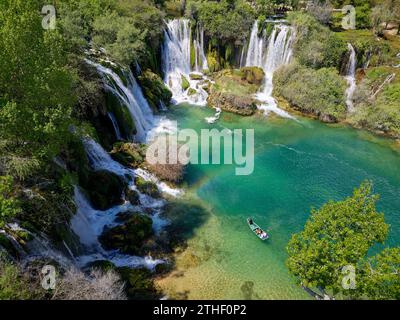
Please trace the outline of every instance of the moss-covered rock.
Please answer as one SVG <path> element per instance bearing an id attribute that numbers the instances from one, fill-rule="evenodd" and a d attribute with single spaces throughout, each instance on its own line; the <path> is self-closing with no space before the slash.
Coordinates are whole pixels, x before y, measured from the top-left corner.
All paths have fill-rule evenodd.
<path id="1" fill-rule="evenodd" d="M 138 214 L 134 214 L 122 225 L 114 227 L 105 231 L 99 238 L 104 248 L 108 250 L 113 250 L 117 249 L 128 254 L 140 254 L 143 243 L 153 235 L 152 223 L 152 219 L 145 215 Z"/>
<path id="2" fill-rule="evenodd" d="M 121 133 L 125 138 L 129 138 L 136 134 L 136 128 L 134 122 L 130 113 L 126 105 L 123 104 L 116 96 L 109 92 L 106 92 L 107 103 L 107 107 L 109 111 L 113 113 L 117 121 Z"/>
<path id="3" fill-rule="evenodd" d="M 129 299 L 136 300 L 150 300 L 159 298 L 159 295 L 154 285 L 152 278 L 152 272 L 145 268 L 132 269 L 127 267 L 122 267 L 117 269 L 117 271 L 120 275 L 122 280 L 125 281 L 125 290 L 127 295 Z"/>
<path id="4" fill-rule="evenodd" d="M 251 84 L 254 84 L 260 86 L 262 85 L 265 75 L 264 71 L 261 68 L 257 67 L 245 67 L 241 69 L 240 70 L 242 80 L 244 80 Z"/>
<path id="5" fill-rule="evenodd" d="M 187 78 L 182 74 L 181 77 L 181 85 L 183 90 L 186 91 L 190 86 L 190 84 Z"/>
<path id="6" fill-rule="evenodd" d="M 98 210 L 106 210 L 110 208 L 123 202 L 122 194 L 126 186 L 126 182 L 120 177 L 115 174 L 108 171 L 93 171 L 89 173 L 88 178 L 82 185 L 86 190 L 90 200 L 94 208 Z"/>
<path id="7" fill-rule="evenodd" d="M 159 110 L 160 105 L 160 101 L 166 105 L 170 104 L 172 98 L 172 94 L 171 92 L 164 83 L 160 76 L 156 74 L 149 70 L 145 70 L 138 78 L 140 83 L 144 94 L 152 109 L 156 111 Z"/>
<path id="8" fill-rule="evenodd" d="M 126 197 L 129 202 L 133 205 L 139 205 L 140 203 L 140 198 L 138 192 L 134 190 L 130 189 L 129 189 L 127 190 L 126 191 Z"/>
<path id="9" fill-rule="evenodd" d="M 207 79 L 202 81 L 199 84 L 199 86 L 202 88 L 209 94 L 211 89 L 211 84 L 210 80 Z"/>
<path id="10" fill-rule="evenodd" d="M 141 165 L 145 160 L 146 153 L 145 150 L 145 146 L 134 143 L 128 143 L 119 142 L 115 143 L 111 152 L 111 157 L 125 166 L 135 168 Z"/>
<path id="11" fill-rule="evenodd" d="M 189 95 L 187 96 L 192 96 L 197 94 L 197 90 L 192 88 L 189 88 L 187 94 Z"/>
<path id="12" fill-rule="evenodd" d="M 192 72 L 189 76 L 191 80 L 203 80 L 203 75 L 201 74 L 193 73 Z"/>
<path id="13" fill-rule="evenodd" d="M 156 184 L 150 181 L 147 181 L 140 177 L 137 177 L 135 181 L 135 183 L 139 191 L 150 196 L 154 198 L 160 198 L 161 196 L 160 192 Z"/>
<path id="14" fill-rule="evenodd" d="M 254 98 L 254 94 L 260 89 L 261 81 L 257 81 L 263 74 L 262 70 L 257 68 L 244 68 L 244 70 L 224 70 L 214 75 L 215 84 L 211 86 L 209 92 L 208 103 L 211 107 L 220 108 L 223 110 L 245 116 L 249 116 L 254 114 L 257 108 L 255 99 Z"/>
<path id="15" fill-rule="evenodd" d="M 207 101 L 209 105 L 215 108 L 219 107 L 220 108 L 225 111 L 230 112 L 244 116 L 250 116 L 254 114 L 257 109 L 256 103 L 253 98 L 244 96 L 239 96 L 234 94 L 223 92 L 215 92 L 210 95 Z"/>

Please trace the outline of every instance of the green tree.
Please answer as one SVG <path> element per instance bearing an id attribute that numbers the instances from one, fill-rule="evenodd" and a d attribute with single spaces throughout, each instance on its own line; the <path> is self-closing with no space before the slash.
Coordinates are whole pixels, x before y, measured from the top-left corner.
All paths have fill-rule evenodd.
<path id="1" fill-rule="evenodd" d="M 221 2 L 202 2 L 198 8 L 198 17 L 208 36 L 217 39 L 222 42 L 236 40 L 242 40 L 246 38 L 253 23 L 254 23 L 255 15 L 254 9 L 246 2 L 242 0 L 234 0 L 230 1 L 226 0 L 222 0 Z"/>
<path id="2" fill-rule="evenodd" d="M 338 202 L 330 201 L 318 210 L 313 210 L 310 217 L 305 226 L 304 230 L 292 236 L 287 248 L 289 255 L 287 263 L 289 270 L 302 285 L 310 289 L 321 288 L 322 292 L 326 290 L 334 295 L 340 294 L 344 296 L 355 295 L 355 290 L 345 290 L 342 286 L 343 275 L 342 271 L 345 266 L 351 265 L 358 268 L 365 258 L 370 248 L 377 243 L 381 243 L 386 239 L 388 232 L 388 226 L 384 221 L 384 216 L 376 210 L 377 195 L 372 194 L 372 183 L 364 182 L 360 187 L 354 191 L 353 196 Z M 362 291 L 357 293 L 362 296 Z M 360 286 L 356 287 L 361 290 Z"/>
<path id="3" fill-rule="evenodd" d="M 37 0 L 28 1 L 20 0 L 5 0 L 0 3 L 0 66 L 0 138 L 1 142 L 0 161 L 7 171 L 19 177 L 19 173 L 29 174 L 30 169 L 37 168 L 39 162 L 52 158 L 64 144 L 68 136 L 68 130 L 71 108 L 74 103 L 73 90 L 73 78 L 67 64 L 64 41 L 60 33 L 56 30 L 46 30 L 42 29 L 41 1 Z"/>
<path id="4" fill-rule="evenodd" d="M 387 248 L 377 255 L 368 259 L 362 266 L 360 269 L 361 273 L 358 278 L 359 279 L 358 283 L 362 288 L 361 292 L 366 296 L 372 299 L 383 300 L 389 300 L 391 299 L 400 300 L 400 248 Z"/>

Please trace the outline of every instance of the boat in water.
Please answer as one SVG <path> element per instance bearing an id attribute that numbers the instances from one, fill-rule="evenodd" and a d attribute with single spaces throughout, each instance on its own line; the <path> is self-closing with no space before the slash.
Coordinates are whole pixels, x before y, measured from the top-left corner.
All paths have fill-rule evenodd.
<path id="1" fill-rule="evenodd" d="M 254 222 L 252 218 L 248 218 L 247 221 L 248 224 L 253 233 L 260 239 L 264 241 L 270 238 L 267 232 L 265 231 Z"/>

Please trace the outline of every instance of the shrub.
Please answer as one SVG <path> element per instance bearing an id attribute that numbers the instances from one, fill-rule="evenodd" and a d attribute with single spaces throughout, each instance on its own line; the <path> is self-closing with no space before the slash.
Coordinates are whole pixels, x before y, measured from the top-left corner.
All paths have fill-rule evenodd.
<path id="1" fill-rule="evenodd" d="M 346 86 L 345 82 L 340 76 L 336 70 L 331 68 L 324 68 L 317 70 L 301 66 L 295 63 L 282 67 L 275 72 L 274 82 L 274 94 L 281 96 L 294 106 L 304 111 L 318 115 L 322 120 L 333 121 L 344 118 L 346 112 L 345 99 L 345 92 Z"/>
<path id="2" fill-rule="evenodd" d="M 109 270 L 104 272 L 98 269 L 92 270 L 89 275 L 85 275 L 84 273 L 73 267 L 68 269 L 58 284 L 54 293 L 53 299 L 56 300 L 125 300 L 126 298 L 124 291 L 124 285 L 116 272 L 112 270 Z"/>
<path id="3" fill-rule="evenodd" d="M 18 265 L 6 260 L 6 259 L 0 252 L 0 300 L 17 300 L 38 299 L 42 297 L 39 290 L 37 283 L 31 281 L 28 274 L 23 272 Z"/>

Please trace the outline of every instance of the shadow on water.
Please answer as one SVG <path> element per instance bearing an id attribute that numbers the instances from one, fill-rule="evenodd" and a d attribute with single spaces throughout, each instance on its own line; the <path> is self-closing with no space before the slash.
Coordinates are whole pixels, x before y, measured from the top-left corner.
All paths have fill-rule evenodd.
<path id="1" fill-rule="evenodd" d="M 169 219 L 171 223 L 168 227 L 168 232 L 173 239 L 172 240 L 176 246 L 184 246 L 186 241 L 190 239 L 194 236 L 196 230 L 204 224 L 209 218 L 211 214 L 207 209 L 198 202 L 192 199 L 178 199 L 168 203 L 165 208 L 165 216 Z"/>

